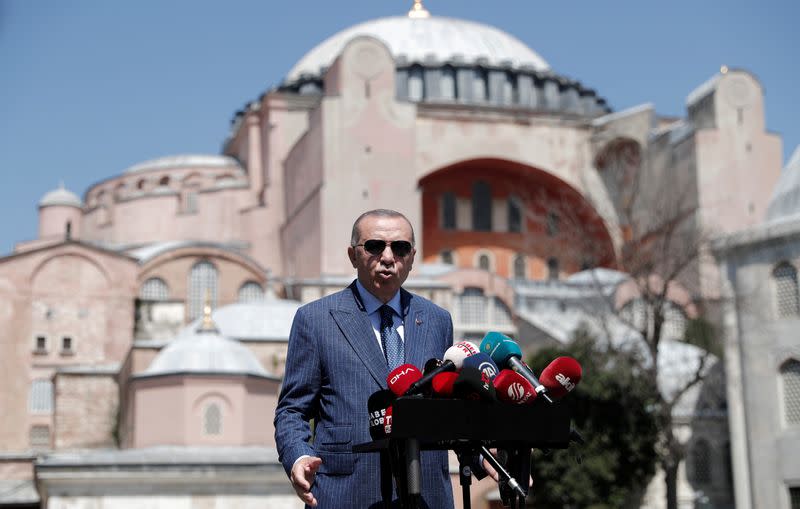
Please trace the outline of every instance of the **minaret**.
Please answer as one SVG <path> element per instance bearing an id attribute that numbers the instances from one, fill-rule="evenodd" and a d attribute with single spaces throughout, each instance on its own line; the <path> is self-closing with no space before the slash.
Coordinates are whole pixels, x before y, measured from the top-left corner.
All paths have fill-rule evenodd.
<path id="1" fill-rule="evenodd" d="M 79 238 L 83 204 L 79 197 L 65 188 L 62 181 L 58 188 L 45 194 L 39 202 L 39 225 L 38 239 L 55 239 L 60 238 L 66 240 Z"/>

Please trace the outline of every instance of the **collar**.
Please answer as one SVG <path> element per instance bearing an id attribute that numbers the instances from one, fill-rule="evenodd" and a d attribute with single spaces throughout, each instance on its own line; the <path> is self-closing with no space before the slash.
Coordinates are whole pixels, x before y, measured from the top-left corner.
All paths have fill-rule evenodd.
<path id="1" fill-rule="evenodd" d="M 383 304 L 379 299 L 372 294 L 363 286 L 359 280 L 356 280 L 356 286 L 364 307 L 368 315 L 373 313 L 379 309 Z M 399 291 L 385 304 L 392 308 L 397 315 L 402 317 L 401 296 L 401 292 Z"/>

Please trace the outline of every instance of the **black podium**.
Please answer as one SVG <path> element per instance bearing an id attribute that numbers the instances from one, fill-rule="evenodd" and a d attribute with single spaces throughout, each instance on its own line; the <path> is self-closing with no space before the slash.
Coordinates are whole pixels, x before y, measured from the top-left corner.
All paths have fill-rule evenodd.
<path id="1" fill-rule="evenodd" d="M 467 400 L 402 397 L 393 402 L 391 435 L 387 438 L 353 446 L 353 452 L 380 452 L 382 457 L 380 479 L 385 507 L 390 507 L 392 495 L 392 476 L 396 479 L 402 507 L 406 509 L 416 509 L 421 490 L 420 450 L 455 450 L 460 459 L 470 451 L 479 451 L 481 447 L 495 447 L 509 451 L 518 458 L 519 467 L 511 475 L 520 477 L 526 494 L 530 452 L 532 448 L 552 449 L 567 448 L 570 437 L 570 413 L 567 405 L 554 404 L 514 405 Z M 469 508 L 468 481 L 464 491 L 464 507 Z M 465 482 L 462 463 L 462 487 Z"/>

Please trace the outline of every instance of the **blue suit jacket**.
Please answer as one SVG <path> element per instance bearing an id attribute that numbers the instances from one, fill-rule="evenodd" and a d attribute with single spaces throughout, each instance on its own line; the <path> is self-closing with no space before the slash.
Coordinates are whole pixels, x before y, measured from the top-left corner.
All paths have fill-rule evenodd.
<path id="1" fill-rule="evenodd" d="M 312 489 L 321 509 L 378 507 L 381 502 L 379 455 L 375 453 L 351 453 L 352 445 L 370 441 L 367 400 L 374 391 L 387 388 L 388 368 L 354 282 L 347 289 L 303 306 L 296 312 L 289 339 L 285 376 L 275 415 L 275 437 L 279 457 L 288 475 L 296 459 L 303 454 L 321 457 L 322 463 Z M 441 358 L 452 343 L 452 321 L 449 313 L 427 300 L 401 289 L 404 329 L 405 361 L 421 368 L 429 358 Z M 453 508 L 453 499 L 446 451 L 423 451 L 422 456 L 422 505 L 435 509 Z M 315 437 L 312 445 L 309 421 L 315 419 Z"/>

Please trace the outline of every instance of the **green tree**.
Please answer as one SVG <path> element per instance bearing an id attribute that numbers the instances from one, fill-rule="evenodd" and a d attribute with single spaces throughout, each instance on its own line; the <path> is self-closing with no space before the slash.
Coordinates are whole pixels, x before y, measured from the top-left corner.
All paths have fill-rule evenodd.
<path id="1" fill-rule="evenodd" d="M 559 403 L 571 406 L 574 427 L 580 431 L 586 441 L 584 445 L 572 444 L 568 449 L 549 452 L 534 451 L 531 470 L 534 481 L 532 490 L 533 506 L 539 509 L 604 509 L 637 507 L 643 491 L 654 472 L 657 459 L 655 448 L 658 436 L 658 423 L 652 410 L 657 401 L 653 388 L 641 382 L 641 377 L 634 368 L 641 363 L 624 361 L 617 352 L 607 352 L 585 330 L 580 329 L 570 344 L 562 348 L 545 348 L 536 353 L 530 360 L 531 366 L 544 366 L 557 356 L 566 355 L 578 359 L 584 369 L 581 384 Z"/>

